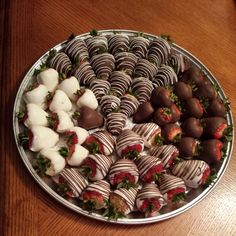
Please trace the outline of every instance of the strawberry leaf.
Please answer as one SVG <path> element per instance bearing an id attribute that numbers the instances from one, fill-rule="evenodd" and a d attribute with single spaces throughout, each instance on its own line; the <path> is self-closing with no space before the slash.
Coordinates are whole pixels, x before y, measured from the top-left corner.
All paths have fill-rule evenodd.
<path id="1" fill-rule="evenodd" d="M 185 199 L 186 197 L 186 193 L 184 192 L 176 194 L 175 194 L 172 200 L 173 203 L 177 203 Z"/>
<path id="2" fill-rule="evenodd" d="M 98 35 L 98 31 L 96 29 L 92 29 L 90 32 L 90 35 L 93 36 L 93 37 Z"/>
<path id="3" fill-rule="evenodd" d="M 155 136 L 154 143 L 158 145 L 163 145 L 164 138 L 159 134 Z"/>
<path id="4" fill-rule="evenodd" d="M 122 188 L 128 189 L 132 187 L 136 187 L 136 184 L 130 183 L 131 182 L 127 179 L 124 180 L 117 185 L 117 189 Z"/>
<path id="5" fill-rule="evenodd" d="M 51 161 L 47 158 L 44 156 L 40 154 L 40 156 L 39 154 L 36 160 L 36 171 L 39 175 L 43 177 L 43 176 L 47 175 L 44 173 L 46 172 L 49 167 L 50 169 L 51 163 Z"/>
<path id="6" fill-rule="evenodd" d="M 18 134 L 18 141 L 19 145 L 23 146 L 24 149 L 27 149 L 28 147 L 29 141 L 29 137 L 27 133 L 27 131 L 24 131 Z"/>
<path id="7" fill-rule="evenodd" d="M 19 111 L 16 115 L 20 122 L 21 121 L 22 121 L 25 115 L 25 112 L 23 111 Z"/>
<path id="8" fill-rule="evenodd" d="M 59 150 L 60 155 L 64 157 L 65 158 L 69 156 L 69 149 L 66 147 L 61 147 Z"/>
<path id="9" fill-rule="evenodd" d="M 170 35 L 161 34 L 160 37 L 164 39 L 171 45 L 175 42 L 174 41 L 171 37 Z"/>
<path id="10" fill-rule="evenodd" d="M 208 187 L 217 179 L 217 175 L 216 170 L 212 169 L 211 172 L 206 181 L 203 185 L 202 187 L 204 188 L 204 189 Z"/>
<path id="11" fill-rule="evenodd" d="M 107 204 L 108 206 L 104 213 L 103 212 L 103 216 L 108 218 L 108 220 L 118 220 L 119 218 L 123 218 L 126 216 L 120 212 L 117 212 L 114 206 L 109 202 Z"/>

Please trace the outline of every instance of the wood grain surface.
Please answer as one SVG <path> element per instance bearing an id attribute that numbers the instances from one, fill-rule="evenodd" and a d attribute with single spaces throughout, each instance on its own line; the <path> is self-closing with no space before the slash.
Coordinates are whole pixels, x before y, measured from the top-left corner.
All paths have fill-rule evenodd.
<path id="1" fill-rule="evenodd" d="M 19 155 L 13 137 L 12 126 L 13 104 L 17 90 L 26 72 L 37 59 L 50 48 L 64 40 L 72 33 L 79 34 L 91 31 L 91 29 L 130 29 L 158 35 L 162 33 L 171 35 L 175 42 L 191 52 L 204 63 L 217 78 L 231 102 L 231 107 L 234 114 L 236 113 L 236 91 L 235 87 L 236 75 L 236 2 L 232 0 L 177 0 L 162 1 L 158 0 L 112 0 L 108 1 L 96 0 L 50 1 L 36 0 L 32 1 L 2 0 L 0 4 L 1 9 L 0 20 L 0 74 L 1 92 L 0 97 L 1 119 L 1 138 L 0 147 L 1 153 L 0 176 L 0 235 L 20 235 L 24 236 L 51 235 L 104 235 L 122 236 L 128 235 L 236 235 L 236 148 L 233 152 L 232 158 L 223 177 L 217 186 L 205 199 L 190 210 L 176 217 L 163 222 L 146 225 L 126 226 L 100 222 L 75 213 L 56 202 L 37 184 L 28 172 Z"/>

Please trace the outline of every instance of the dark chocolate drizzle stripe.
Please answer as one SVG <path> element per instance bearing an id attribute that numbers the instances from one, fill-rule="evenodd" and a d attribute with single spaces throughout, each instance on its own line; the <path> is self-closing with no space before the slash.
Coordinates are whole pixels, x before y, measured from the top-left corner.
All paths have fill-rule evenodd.
<path id="1" fill-rule="evenodd" d="M 113 55 L 108 53 L 102 53 L 104 54 L 95 55 L 92 57 L 90 61 L 91 65 L 95 72 L 98 78 L 106 79 L 106 81 L 109 77 L 111 73 L 115 68 L 115 59 Z"/>
<path id="2" fill-rule="evenodd" d="M 134 96 L 129 94 L 124 94 L 126 95 L 122 96 L 120 105 L 121 113 L 123 113 L 129 117 L 133 115 L 137 110 L 140 103 L 139 102 Z"/>
<path id="3" fill-rule="evenodd" d="M 160 191 L 157 187 L 157 185 L 153 183 L 148 183 L 150 184 L 144 184 L 144 185 L 140 191 L 138 193 L 136 199 L 136 201 L 147 199 L 155 198 L 156 199 L 160 199 L 162 204 L 163 203 L 165 202 L 165 201 L 163 196 Z"/>
<path id="4" fill-rule="evenodd" d="M 90 88 L 94 93 L 98 101 L 100 101 L 103 96 L 107 94 L 110 89 L 110 83 L 108 81 L 101 79 L 95 79 L 97 80 L 93 80 L 90 84 Z"/>
<path id="5" fill-rule="evenodd" d="M 137 98 L 140 103 L 141 104 L 145 102 L 150 100 L 151 95 L 153 88 L 152 82 L 146 78 L 142 77 L 138 77 L 138 78 L 133 79 L 131 86 L 131 92 L 135 94 Z"/>
<path id="6" fill-rule="evenodd" d="M 174 83 L 178 82 L 178 79 L 176 74 L 172 67 L 166 65 L 162 65 L 159 69 L 156 75 L 153 80 L 153 85 L 154 87 L 163 86 L 173 85 Z"/>
<path id="7" fill-rule="evenodd" d="M 105 131 L 98 131 L 93 133 L 92 136 L 96 138 L 100 143 L 102 143 L 109 153 L 110 154 L 106 154 L 109 155 L 113 152 L 115 144 L 115 140 L 112 135 L 108 132 L 104 130 Z"/>
<path id="8" fill-rule="evenodd" d="M 50 67 L 55 69 L 56 70 L 61 74 L 69 75 L 70 72 L 72 68 L 72 65 L 70 60 L 68 56 L 63 52 L 58 52 L 51 60 L 49 63 L 49 65 Z"/>
<path id="9" fill-rule="evenodd" d="M 116 189 L 113 193 L 119 196 L 124 199 L 128 206 L 131 212 L 133 210 L 135 203 L 135 201 L 137 193 L 137 190 L 138 189 L 130 187 L 132 188 L 126 189 L 124 188 Z"/>
<path id="10" fill-rule="evenodd" d="M 161 133 L 161 129 L 157 124 L 153 123 L 145 123 L 143 124 L 137 124 L 133 126 L 132 130 L 138 134 L 145 140 L 148 142 L 152 140 L 155 136 Z"/>
<path id="11" fill-rule="evenodd" d="M 132 81 L 131 77 L 123 72 L 121 71 L 113 71 L 110 76 L 109 81 L 111 85 L 111 90 L 115 92 L 115 94 L 119 97 L 123 96 L 129 89 L 130 85 Z"/>
<path id="12" fill-rule="evenodd" d="M 128 52 L 120 52 L 115 55 L 116 65 L 116 69 L 124 72 L 130 75 L 132 75 L 136 64 L 138 60 L 137 56 L 135 54 Z"/>
<path id="13" fill-rule="evenodd" d="M 153 80 L 154 76 L 156 75 L 158 70 L 157 66 L 145 59 L 139 59 L 134 70 L 134 76 L 137 77 L 143 77 L 147 78 L 151 80 Z"/>
<path id="14" fill-rule="evenodd" d="M 111 113 L 107 115 L 106 126 L 109 132 L 113 134 L 114 135 L 119 135 L 122 131 L 126 123 L 127 117 L 125 114 L 121 113 Z"/>
<path id="15" fill-rule="evenodd" d="M 162 176 L 161 174 L 160 181 L 160 189 L 162 193 L 163 194 L 164 194 L 171 190 L 178 188 L 182 188 L 186 190 L 186 186 L 183 180 L 183 179 L 180 178 L 172 175 L 163 174 Z"/>
<path id="16" fill-rule="evenodd" d="M 161 38 L 155 38 L 154 40 L 150 42 L 148 53 L 148 58 L 149 60 L 154 62 L 157 66 L 158 67 L 162 64 L 166 63 L 166 62 L 168 58 L 170 53 L 171 47 L 167 41 L 165 39 Z"/>
<path id="17" fill-rule="evenodd" d="M 104 36 L 94 36 L 96 37 L 91 37 L 85 40 L 90 56 L 91 57 L 98 54 L 103 53 L 108 51 L 108 45 L 107 38 Z"/>
<path id="18" fill-rule="evenodd" d="M 164 168 L 168 168 L 169 166 L 169 161 L 173 159 L 174 156 L 178 156 L 179 152 L 177 148 L 173 145 L 163 145 L 161 146 L 157 146 L 151 149 L 150 154 L 159 158 L 160 158 L 163 164 Z"/>
<path id="19" fill-rule="evenodd" d="M 136 177 L 136 179 L 135 183 L 137 183 L 139 175 L 138 169 L 136 165 L 133 161 L 126 159 L 120 159 L 116 161 L 116 162 L 111 165 L 109 173 L 109 179 L 112 185 L 113 181 L 114 175 L 118 174 L 122 172 L 128 173 L 135 177 Z"/>
<path id="20" fill-rule="evenodd" d="M 85 40 L 79 39 L 73 39 L 67 43 L 64 49 L 65 52 L 74 62 L 88 60 L 89 56 L 87 47 L 84 41 Z"/>
<path id="21" fill-rule="evenodd" d="M 109 52 L 114 55 L 119 52 L 128 51 L 129 49 L 129 37 L 127 35 L 121 34 L 115 34 L 117 35 L 110 36 L 108 40 L 108 44 Z"/>
<path id="22" fill-rule="evenodd" d="M 78 169 L 74 168 L 64 168 L 59 174 L 59 176 L 63 178 L 66 182 L 71 190 L 73 191 L 74 197 L 79 197 L 79 196 L 84 189 L 88 184 L 87 180 L 82 176 Z"/>
<path id="23" fill-rule="evenodd" d="M 87 157 L 95 161 L 97 165 L 96 166 L 98 170 L 99 170 L 103 177 L 105 177 L 107 174 L 112 163 L 112 162 L 111 158 L 105 155 L 101 154 L 93 154 L 95 155 L 90 155 Z"/>
<path id="24" fill-rule="evenodd" d="M 81 86 L 82 85 L 90 85 L 90 83 L 96 79 L 96 76 L 92 68 L 89 63 L 90 62 L 85 62 L 81 64 L 73 73 L 73 74 L 78 80 Z"/>
<path id="25" fill-rule="evenodd" d="M 103 114 L 107 115 L 113 111 L 118 109 L 120 106 L 120 99 L 117 97 L 113 95 L 106 95 L 102 97 L 100 102 L 101 108 L 101 112 L 102 110 Z"/>
<path id="26" fill-rule="evenodd" d="M 150 42 L 149 40 L 143 37 L 135 37 L 130 40 L 130 50 L 139 58 L 146 58 L 147 54 L 148 47 Z"/>
<path id="27" fill-rule="evenodd" d="M 130 130 L 126 129 L 117 137 L 116 144 L 116 149 L 118 153 L 119 157 L 120 156 L 123 150 L 129 146 L 137 145 L 138 144 L 143 146 L 144 142 L 142 138 L 137 134 L 134 132 Z"/>
<path id="28" fill-rule="evenodd" d="M 141 178 L 144 178 L 145 175 L 152 167 L 162 164 L 161 160 L 158 158 L 154 156 L 149 155 L 145 155 L 143 156 L 142 156 L 138 159 L 137 164 L 137 165 L 139 172 Z"/>
<path id="29" fill-rule="evenodd" d="M 208 164 L 201 160 L 188 160 L 179 163 L 173 166 L 172 171 L 173 174 L 181 178 L 185 181 L 190 181 L 194 179 L 195 177 L 199 177 L 199 181 L 198 184 L 200 184 L 201 178 L 202 174 L 203 176 L 204 171 L 210 168 Z"/>
<path id="30" fill-rule="evenodd" d="M 183 55 L 181 54 L 172 54 L 170 58 L 168 59 L 167 64 L 168 65 L 172 67 L 177 75 L 183 72 L 184 72 L 185 67 L 184 58 L 183 60 Z"/>
<path id="31" fill-rule="evenodd" d="M 104 200 L 108 200 L 109 199 L 110 191 L 110 185 L 107 181 L 103 180 L 99 180 L 97 181 L 89 184 L 84 191 L 84 192 L 88 191 L 92 191 L 97 192 L 101 194 L 103 196 Z"/>

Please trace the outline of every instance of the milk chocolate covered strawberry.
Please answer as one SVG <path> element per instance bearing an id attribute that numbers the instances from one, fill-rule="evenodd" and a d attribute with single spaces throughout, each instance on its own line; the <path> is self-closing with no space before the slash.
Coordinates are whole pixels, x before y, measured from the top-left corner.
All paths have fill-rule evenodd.
<path id="1" fill-rule="evenodd" d="M 186 100 L 191 98 L 192 96 L 192 87 L 188 84 L 181 81 L 180 81 L 176 83 L 175 83 L 173 87 L 174 87 L 174 92 L 176 96 L 177 96 L 179 100 Z"/>
<path id="2" fill-rule="evenodd" d="M 127 35 L 119 34 L 114 34 L 108 38 L 108 44 L 109 52 L 114 55 L 117 53 L 121 52 L 125 52 L 129 50 L 129 37 Z"/>
<path id="3" fill-rule="evenodd" d="M 124 114 L 119 112 L 112 112 L 107 115 L 106 123 L 106 127 L 109 132 L 114 135 L 119 135 L 122 131 L 125 126 L 127 118 L 128 117 Z"/>
<path id="4" fill-rule="evenodd" d="M 134 37 L 130 39 L 130 50 L 139 58 L 146 58 L 149 44 L 150 43 L 149 39 L 146 38 L 141 36 L 136 36 L 138 37 Z"/>
<path id="5" fill-rule="evenodd" d="M 110 183 L 118 188 L 129 188 L 133 186 L 133 187 L 137 184 L 139 177 L 139 173 L 137 167 L 133 161 L 126 159 L 120 159 L 118 160 L 112 164 L 110 169 L 108 178 Z"/>
<path id="6" fill-rule="evenodd" d="M 166 204 L 162 194 L 155 184 L 151 183 L 147 184 L 144 184 L 144 185 L 140 191 L 139 189 L 136 199 L 136 205 L 139 211 L 144 213 L 145 215 L 145 217 L 152 217 L 158 215 L 159 210 Z"/>
<path id="7" fill-rule="evenodd" d="M 152 117 L 154 112 L 154 108 L 152 107 L 151 103 L 147 101 L 148 102 L 145 102 L 139 105 L 138 109 L 137 110 L 134 114 L 133 117 L 133 121 L 136 123 L 145 123 L 151 120 Z"/>
<path id="8" fill-rule="evenodd" d="M 125 94 L 125 95 L 121 97 L 121 101 L 120 106 L 121 113 L 123 113 L 129 117 L 133 115 L 137 110 L 139 105 L 139 102 L 136 98 L 136 97 L 130 94 Z"/>
<path id="9" fill-rule="evenodd" d="M 191 117 L 183 121 L 182 126 L 181 125 L 184 135 L 190 137 L 197 138 L 201 137 L 201 136 L 203 132 L 203 128 L 200 120 L 194 117 Z"/>
<path id="10" fill-rule="evenodd" d="M 165 142 L 168 143 L 175 143 L 179 141 L 182 135 L 182 130 L 180 126 L 176 123 L 169 123 L 171 124 L 166 124 L 162 129 L 162 137 L 163 137 Z"/>
<path id="11" fill-rule="evenodd" d="M 105 96 L 109 91 L 111 86 L 109 82 L 105 80 L 101 79 L 97 79 L 92 81 L 89 87 L 90 87 L 90 88 L 93 92 L 98 102 L 100 102 L 100 101 L 104 95 Z"/>
<path id="12" fill-rule="evenodd" d="M 91 35 L 94 37 L 90 37 L 86 39 L 86 43 L 90 57 L 91 57 L 98 54 L 104 53 L 108 51 L 108 42 L 106 37 L 105 36 L 97 35 L 97 32 L 95 35 Z"/>
<path id="13" fill-rule="evenodd" d="M 116 144 L 116 151 L 119 157 L 131 159 L 134 159 L 138 157 L 139 153 L 143 151 L 144 147 L 144 142 L 142 138 L 137 134 L 133 131 L 126 129 L 117 137 Z"/>

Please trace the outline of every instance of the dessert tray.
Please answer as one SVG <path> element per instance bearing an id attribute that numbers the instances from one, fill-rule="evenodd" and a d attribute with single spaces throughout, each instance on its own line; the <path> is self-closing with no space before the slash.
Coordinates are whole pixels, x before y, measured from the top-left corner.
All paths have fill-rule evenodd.
<path id="1" fill-rule="evenodd" d="M 233 121 L 228 100 L 216 78 L 199 60 L 186 50 L 176 44 L 166 35 L 159 36 L 127 30 L 106 30 L 100 31 L 92 30 L 91 32 L 77 36 L 73 35 L 47 52 L 31 67 L 21 83 L 14 103 L 13 126 L 16 143 L 21 157 L 30 173 L 43 189 L 57 201 L 76 212 L 98 220 L 121 224 L 143 224 L 161 221 L 178 215 L 191 208 L 205 198 L 220 180 L 229 162 L 233 147 Z"/>

